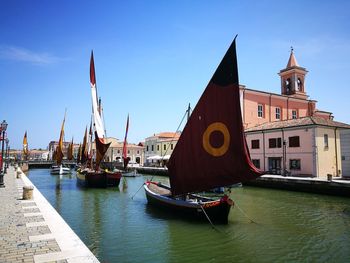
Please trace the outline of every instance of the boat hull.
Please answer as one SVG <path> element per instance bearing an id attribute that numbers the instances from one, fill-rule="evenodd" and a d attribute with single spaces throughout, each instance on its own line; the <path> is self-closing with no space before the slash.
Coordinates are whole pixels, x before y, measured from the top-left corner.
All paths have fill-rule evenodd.
<path id="1" fill-rule="evenodd" d="M 120 181 L 122 174 L 119 172 L 97 171 L 79 170 L 77 172 L 77 178 L 78 184 L 79 184 L 85 187 L 96 188 L 100 188 L 115 187 L 119 186 Z"/>
<path id="2" fill-rule="evenodd" d="M 153 182 L 146 182 L 144 185 L 146 196 L 149 204 L 158 208 L 178 214 L 179 216 L 202 221 L 210 219 L 212 223 L 221 224 L 228 224 L 228 217 L 230 210 L 231 206 L 233 206 L 233 202 L 230 198 L 225 197 L 218 199 L 212 199 L 204 197 L 197 195 L 191 195 L 190 199 L 183 200 L 172 197 L 170 194 L 170 188 L 166 186 L 161 184 L 157 184 L 157 188 L 158 187 L 166 190 L 162 193 L 157 193 L 152 186 Z M 167 189 L 169 193 L 165 193 Z"/>
<path id="3" fill-rule="evenodd" d="M 52 166 L 50 173 L 53 175 L 58 175 L 69 174 L 71 173 L 71 169 L 67 167 L 54 166 L 53 168 Z"/>

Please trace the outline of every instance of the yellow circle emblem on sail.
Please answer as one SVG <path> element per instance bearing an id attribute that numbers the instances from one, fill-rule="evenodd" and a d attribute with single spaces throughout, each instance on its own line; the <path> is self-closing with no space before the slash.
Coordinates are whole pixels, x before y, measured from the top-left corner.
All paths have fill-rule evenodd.
<path id="1" fill-rule="evenodd" d="M 229 131 L 227 127 L 224 123 L 219 122 L 215 122 L 215 123 L 210 124 L 205 131 L 202 138 L 203 147 L 207 153 L 208 152 L 211 156 L 212 155 L 216 157 L 219 157 L 225 154 L 227 151 L 229 147 L 230 141 L 230 136 Z M 215 131 L 217 131 L 222 133 L 224 138 L 223 144 L 219 147 L 213 147 L 210 143 L 210 135 Z"/>

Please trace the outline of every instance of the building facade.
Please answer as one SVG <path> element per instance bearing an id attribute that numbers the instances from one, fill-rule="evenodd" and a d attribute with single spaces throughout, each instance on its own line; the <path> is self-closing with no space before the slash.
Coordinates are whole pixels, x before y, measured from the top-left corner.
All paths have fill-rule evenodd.
<path id="1" fill-rule="evenodd" d="M 246 137 L 252 161 L 259 168 L 271 174 L 279 174 L 297 176 L 317 177 L 326 179 L 329 173 L 334 177 L 339 177 L 343 175 L 342 168 L 342 160 L 340 140 L 340 131 L 343 129 L 350 129 L 350 125 L 329 120 L 324 119 L 320 117 L 304 117 L 302 118 L 262 124 L 248 129 L 246 129 Z"/>
<path id="2" fill-rule="evenodd" d="M 145 165 L 152 166 L 164 166 L 166 162 L 170 157 L 180 136 L 180 133 L 167 132 L 164 132 L 145 138 Z"/>
<path id="3" fill-rule="evenodd" d="M 308 99 L 309 97 L 306 92 L 305 78 L 308 71 L 304 68 L 299 66 L 292 49 L 286 68 L 280 71 L 279 75 L 281 79 L 281 94 L 277 94 L 249 89 L 244 86 L 240 86 L 240 91 L 243 123 L 245 128 L 249 128 L 261 124 L 268 122 L 280 121 L 300 118 L 310 116 L 315 116 L 327 119 L 333 119 L 332 113 L 316 109 L 316 105 L 317 101 Z"/>
<path id="4" fill-rule="evenodd" d="M 277 94 L 247 89 L 243 86 L 240 87 L 242 115 L 248 146 L 253 163 L 259 168 L 274 174 L 288 174 L 298 176 L 308 176 L 326 178 L 330 174 L 336 177 L 343 176 L 341 147 L 344 147 L 340 131 L 350 129 L 349 125 L 334 121 L 331 112 L 316 109 L 317 100 L 309 100 L 306 92 L 305 77 L 308 71 L 304 68 L 299 66 L 292 49 L 286 68 L 278 72 L 281 79 L 281 94 Z"/>
<path id="5" fill-rule="evenodd" d="M 113 162 L 116 161 L 122 163 L 123 143 L 117 139 L 112 137 L 108 137 L 106 140 L 111 143 L 111 144 L 106 153 L 105 157 L 105 161 L 109 162 Z M 144 146 L 141 144 L 127 144 L 127 155 L 130 159 L 129 164 L 129 166 L 138 165 L 143 165 L 144 161 Z M 95 148 L 93 143 L 93 152 L 95 152 Z"/>

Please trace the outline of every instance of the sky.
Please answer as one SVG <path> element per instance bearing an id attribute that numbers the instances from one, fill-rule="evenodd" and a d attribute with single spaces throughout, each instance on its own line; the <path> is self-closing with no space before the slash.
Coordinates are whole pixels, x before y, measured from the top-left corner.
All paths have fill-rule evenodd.
<path id="1" fill-rule="evenodd" d="M 6 120 L 11 149 L 21 149 L 24 134 L 27 130 L 29 149 L 47 148 L 50 141 L 59 139 L 61 125 L 66 109 L 65 139 L 78 143 L 82 141 L 85 127 L 89 125 L 91 116 L 91 99 L 89 74 L 90 52 L 94 52 L 96 78 L 98 94 L 102 98 L 107 135 L 123 140 L 128 113 L 130 117 L 128 142 L 137 143 L 156 133 L 176 130 L 189 103 L 194 107 L 233 39 L 237 33 L 237 52 L 240 83 L 248 88 L 280 94 L 280 79 L 277 72 L 286 67 L 292 45 L 298 64 L 309 71 L 304 85 L 309 98 L 318 101 L 317 109 L 332 112 L 335 120 L 350 124 L 350 115 L 348 109 L 350 90 L 347 76 L 350 72 L 350 1 L 333 0 L 303 1 L 266 0 L 254 1 L 223 0 L 125 1 L 78 1 L 2 0 L 0 6 L 0 120 Z"/>

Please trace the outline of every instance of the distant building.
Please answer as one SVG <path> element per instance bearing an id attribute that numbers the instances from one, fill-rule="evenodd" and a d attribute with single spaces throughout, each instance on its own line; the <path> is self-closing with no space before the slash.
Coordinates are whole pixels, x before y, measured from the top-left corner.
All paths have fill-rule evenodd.
<path id="1" fill-rule="evenodd" d="M 146 138 L 145 141 L 145 164 L 152 166 L 163 166 L 169 159 L 171 155 L 180 136 L 180 133 L 168 132 L 162 132 Z"/>
<path id="2" fill-rule="evenodd" d="M 106 138 L 107 143 L 108 142 L 112 142 L 106 153 L 105 158 L 104 160 L 108 162 L 115 161 L 117 161 L 122 162 L 123 142 L 124 141 L 119 141 L 118 139 L 111 137 Z M 143 165 L 144 161 L 144 148 L 141 143 L 137 145 L 135 144 L 127 144 L 127 156 L 131 158 L 130 159 L 129 166 L 136 165 Z M 93 144 L 93 152 L 95 152 L 95 144 Z"/>
<path id="3" fill-rule="evenodd" d="M 49 160 L 53 160 L 52 159 L 53 154 L 56 149 L 58 145 L 58 141 L 52 141 L 49 143 L 48 150 L 48 156 Z M 64 156 L 63 159 L 65 159 L 67 158 L 68 146 L 71 142 L 70 141 L 68 142 L 63 142 L 63 152 Z M 73 153 L 74 159 L 76 159 L 78 154 L 79 146 L 79 144 L 74 144 L 73 142 Z"/>

